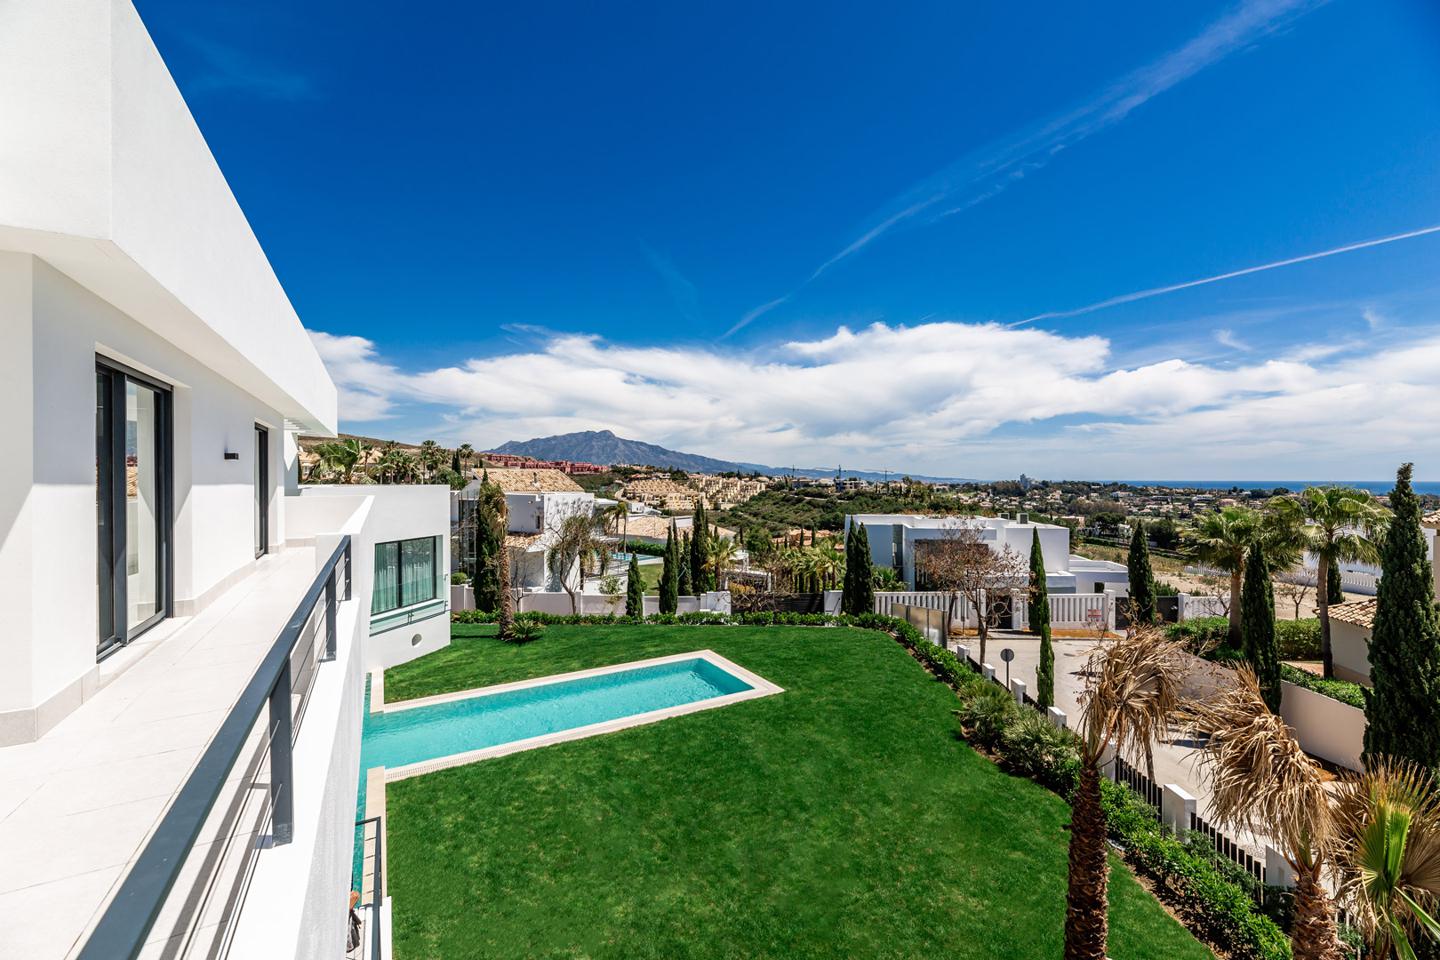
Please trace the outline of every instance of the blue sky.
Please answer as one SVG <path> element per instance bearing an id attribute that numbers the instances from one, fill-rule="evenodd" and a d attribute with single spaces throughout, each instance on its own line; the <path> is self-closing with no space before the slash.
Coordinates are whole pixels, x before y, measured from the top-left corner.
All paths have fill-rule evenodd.
<path id="1" fill-rule="evenodd" d="M 288 292 L 342 387 L 342 427 L 376 435 L 492 446 L 506 440 L 592 427 L 709 455 L 783 464 L 834 464 L 970 476 L 1372 478 L 1414 459 L 1421 477 L 1440 473 L 1440 233 L 1421 235 L 1076 313 L 1104 301 L 1440 225 L 1440 13 L 1420 0 L 1269 0 L 1224 4 L 526 4 L 136 3 Z"/>

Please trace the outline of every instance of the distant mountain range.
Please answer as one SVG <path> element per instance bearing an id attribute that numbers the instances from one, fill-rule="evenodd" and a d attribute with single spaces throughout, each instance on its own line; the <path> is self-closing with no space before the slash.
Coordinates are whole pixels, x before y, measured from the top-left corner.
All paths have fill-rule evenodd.
<path id="1" fill-rule="evenodd" d="M 627 464 L 642 465 L 701 473 L 758 473 L 773 476 L 793 474 L 808 477 L 834 477 L 836 468 L 798 467 L 777 467 L 754 463 L 730 461 L 672 450 L 653 444 L 618 437 L 610 430 L 577 432 L 521 441 L 509 441 L 491 452 L 550 460 L 570 460 L 604 465 Z M 903 473 L 848 469 L 843 470 L 844 476 L 871 480 L 896 479 Z M 936 482 L 964 482 L 956 478 L 933 477 L 910 474 L 915 479 Z"/>

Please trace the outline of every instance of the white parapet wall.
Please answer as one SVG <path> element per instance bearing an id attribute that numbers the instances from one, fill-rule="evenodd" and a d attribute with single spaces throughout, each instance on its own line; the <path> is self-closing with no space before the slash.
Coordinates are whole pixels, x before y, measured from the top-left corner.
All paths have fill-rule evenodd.
<path id="1" fill-rule="evenodd" d="M 1294 731 L 1302 747 L 1306 752 L 1340 766 L 1355 770 L 1364 769 L 1361 762 L 1366 724 L 1364 711 L 1326 696 L 1285 681 L 1282 686 L 1281 716 Z"/>

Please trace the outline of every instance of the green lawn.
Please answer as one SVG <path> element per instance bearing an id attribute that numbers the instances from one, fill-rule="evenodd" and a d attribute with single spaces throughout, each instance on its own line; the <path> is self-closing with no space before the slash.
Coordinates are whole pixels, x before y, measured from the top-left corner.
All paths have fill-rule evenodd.
<path id="1" fill-rule="evenodd" d="M 387 701 L 678 652 L 710 648 L 786 688 L 781 694 L 611 734 L 485 761 L 392 784 L 387 791 L 390 887 L 399 960 L 484 957 L 729 958 L 1056 958 L 1062 952 L 1068 807 L 1052 793 L 1001 772 L 953 735 L 953 696 L 885 635 L 853 629 L 671 627 L 550 627 L 540 641 L 521 647 L 500 644 L 489 626 L 457 626 L 453 646 L 386 673 Z M 1211 956 L 1116 864 L 1113 874 L 1111 956 L 1119 960 Z"/>

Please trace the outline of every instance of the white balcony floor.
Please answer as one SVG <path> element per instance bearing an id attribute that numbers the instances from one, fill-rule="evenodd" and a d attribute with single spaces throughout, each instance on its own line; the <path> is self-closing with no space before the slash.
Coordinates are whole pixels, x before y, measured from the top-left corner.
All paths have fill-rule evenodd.
<path id="1" fill-rule="evenodd" d="M 313 548 L 292 548 L 263 558 L 254 572 L 192 618 L 163 623 L 102 666 L 102 689 L 37 742 L 0 748 L 0 941 L 0 960 L 60 960 L 75 953 L 250 677 L 314 579 L 317 565 Z"/>

